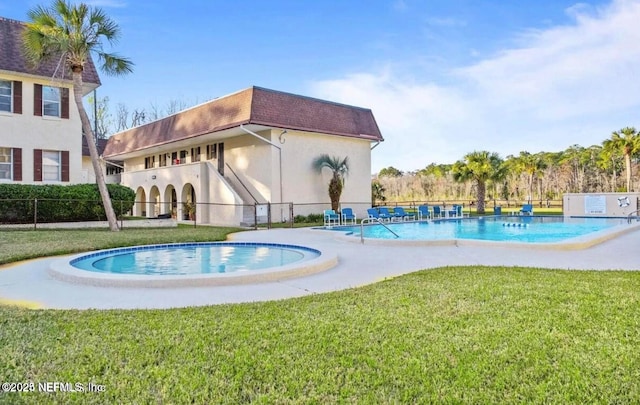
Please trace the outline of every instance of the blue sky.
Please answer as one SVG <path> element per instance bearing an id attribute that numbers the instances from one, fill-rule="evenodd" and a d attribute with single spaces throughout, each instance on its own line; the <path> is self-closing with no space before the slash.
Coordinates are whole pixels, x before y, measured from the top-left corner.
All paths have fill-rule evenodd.
<path id="1" fill-rule="evenodd" d="M 640 0 L 587 0 L 582 2 L 562 0 L 500 0 L 242 1 L 95 0 L 86 2 L 103 8 L 122 28 L 121 40 L 113 50 L 135 61 L 135 73 L 125 77 L 103 77 L 99 96 L 109 96 L 113 110 L 121 102 L 132 108 L 147 108 L 153 103 L 162 107 L 174 99 L 193 105 L 255 85 L 355 105 L 372 109 L 386 141 L 372 152 L 372 171 L 391 166 L 407 171 L 420 169 L 431 163 L 452 163 L 475 150 L 489 150 L 505 156 L 521 152 L 561 151 L 575 144 L 586 146 L 600 143 L 614 131 L 626 126 L 640 127 Z M 44 2 L 0 0 L 0 15 L 24 21 L 28 9 Z"/>

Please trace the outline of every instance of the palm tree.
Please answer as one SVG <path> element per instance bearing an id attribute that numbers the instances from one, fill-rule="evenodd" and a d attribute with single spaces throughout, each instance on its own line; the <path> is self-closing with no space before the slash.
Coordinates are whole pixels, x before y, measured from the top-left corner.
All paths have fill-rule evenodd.
<path id="1" fill-rule="evenodd" d="M 372 206 L 375 206 L 377 201 L 383 202 L 386 201 L 386 197 L 384 194 L 386 190 L 382 184 L 377 180 L 373 180 L 371 184 L 371 196 Z"/>
<path id="2" fill-rule="evenodd" d="M 101 68 L 107 74 L 119 75 L 131 72 L 133 64 L 127 59 L 103 51 L 103 41 L 105 40 L 111 44 L 115 43 L 119 35 L 119 27 L 101 9 L 88 6 L 84 3 L 73 5 L 63 0 L 55 0 L 49 8 L 38 6 L 28 12 L 29 21 L 24 32 L 24 46 L 25 56 L 35 65 L 58 57 L 64 62 L 65 74 L 70 71 L 72 76 L 74 98 L 81 119 L 83 132 L 88 145 L 93 166 L 109 226 L 112 231 L 118 231 L 117 219 L 112 206 L 98 154 L 93 131 L 82 101 L 83 73 L 85 64 L 90 58 L 92 53 L 96 54 L 102 63 Z"/>
<path id="3" fill-rule="evenodd" d="M 344 186 L 344 179 L 348 173 L 349 169 L 348 157 L 341 159 L 337 157 L 332 157 L 326 154 L 323 154 L 314 159 L 312 166 L 320 174 L 325 167 L 332 171 L 332 177 L 329 183 L 328 191 L 331 202 L 331 208 L 336 211 L 338 210 L 340 197 Z"/>
<path id="4" fill-rule="evenodd" d="M 475 181 L 477 188 L 477 213 L 481 214 L 485 214 L 486 183 L 490 180 L 496 179 L 502 174 L 503 166 L 503 161 L 497 153 L 493 153 L 486 151 L 475 151 L 464 156 L 464 161 L 459 161 L 454 164 L 452 170 L 454 180 L 460 182 L 465 182 L 470 180 Z"/>
<path id="5" fill-rule="evenodd" d="M 622 154 L 624 158 L 626 173 L 626 191 L 631 192 L 631 182 L 632 174 L 631 157 L 639 153 L 640 151 L 640 133 L 633 127 L 626 127 L 618 131 L 614 131 L 611 136 L 610 140 L 606 140 L 612 144 L 609 146 L 618 151 L 618 153 Z"/>
<path id="6" fill-rule="evenodd" d="M 516 172 L 520 173 L 524 173 L 527 175 L 528 197 L 528 203 L 531 204 L 533 195 L 533 189 L 534 179 L 541 174 L 546 167 L 546 164 L 541 154 L 536 154 L 534 155 L 525 151 L 521 151 L 519 156 L 514 158 L 513 162 Z"/>

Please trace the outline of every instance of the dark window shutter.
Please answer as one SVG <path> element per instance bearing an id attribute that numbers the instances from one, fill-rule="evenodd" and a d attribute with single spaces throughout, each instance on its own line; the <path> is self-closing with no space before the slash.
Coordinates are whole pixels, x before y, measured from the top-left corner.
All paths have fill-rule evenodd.
<path id="1" fill-rule="evenodd" d="M 12 149 L 13 157 L 13 180 L 16 181 L 22 181 L 22 149 L 20 148 L 14 148 Z"/>
<path id="2" fill-rule="evenodd" d="M 36 84 L 34 86 L 34 115 L 37 116 L 42 116 L 42 101 L 43 103 L 42 96 L 42 85 Z"/>
<path id="3" fill-rule="evenodd" d="M 218 171 L 220 175 L 224 176 L 224 143 L 219 143 L 218 146 Z"/>
<path id="4" fill-rule="evenodd" d="M 61 154 L 61 181 L 64 182 L 69 182 L 69 151 L 62 151 Z"/>
<path id="5" fill-rule="evenodd" d="M 13 81 L 13 113 L 18 114 L 22 114 L 22 82 L 20 81 Z"/>
<path id="6" fill-rule="evenodd" d="M 66 119 L 70 118 L 69 117 L 69 89 L 67 88 L 62 88 L 61 91 L 61 118 Z"/>
<path id="7" fill-rule="evenodd" d="M 34 181 L 42 181 L 42 150 L 40 149 L 34 149 Z"/>

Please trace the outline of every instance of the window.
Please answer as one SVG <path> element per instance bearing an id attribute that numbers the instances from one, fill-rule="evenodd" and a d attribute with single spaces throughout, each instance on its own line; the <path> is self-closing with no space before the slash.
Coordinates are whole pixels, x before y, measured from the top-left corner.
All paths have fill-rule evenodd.
<path id="1" fill-rule="evenodd" d="M 13 170 L 12 152 L 12 148 L 8 148 L 0 147 L 0 180 L 13 180 L 12 168 Z"/>
<path id="2" fill-rule="evenodd" d="M 13 83 L 10 81 L 0 80 L 0 111 L 9 112 L 13 112 L 12 105 L 12 95 Z"/>
<path id="3" fill-rule="evenodd" d="M 155 156 L 145 157 L 145 169 L 155 168 Z"/>
<path id="4" fill-rule="evenodd" d="M 61 172 L 60 170 L 61 166 L 60 151 L 42 151 L 42 165 L 43 181 L 61 181 Z"/>
<path id="5" fill-rule="evenodd" d="M 212 159 L 217 159 L 217 144 L 207 145 L 207 159 L 211 160 Z"/>
<path id="6" fill-rule="evenodd" d="M 201 148 L 199 147 L 194 147 L 196 148 L 191 148 L 191 162 L 199 162 L 201 157 Z"/>
<path id="7" fill-rule="evenodd" d="M 167 154 L 164 153 L 159 155 L 159 166 L 161 167 L 163 167 L 167 166 Z"/>
<path id="8" fill-rule="evenodd" d="M 61 92 L 60 88 L 47 86 L 43 86 L 43 115 L 46 116 L 60 117 Z"/>

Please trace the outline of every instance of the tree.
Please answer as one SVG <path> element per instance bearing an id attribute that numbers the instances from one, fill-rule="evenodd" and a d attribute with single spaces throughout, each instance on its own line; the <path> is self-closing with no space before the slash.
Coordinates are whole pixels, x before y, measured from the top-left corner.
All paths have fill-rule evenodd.
<path id="1" fill-rule="evenodd" d="M 326 154 L 322 154 L 315 159 L 312 164 L 313 168 L 319 173 L 321 174 L 323 169 L 327 168 L 332 171 L 332 177 L 329 183 L 328 192 L 331 202 L 331 208 L 336 211 L 338 210 L 340 197 L 344 186 L 344 180 L 349 170 L 348 156 L 341 160 L 339 157 L 332 157 Z"/>
<path id="2" fill-rule="evenodd" d="M 380 177 L 400 177 L 404 174 L 399 170 L 392 166 L 389 166 L 389 167 L 381 169 L 378 175 Z"/>
<path id="3" fill-rule="evenodd" d="M 385 189 L 383 185 L 377 180 L 373 180 L 371 184 L 371 196 L 372 206 L 375 206 L 377 201 L 383 202 L 386 201 L 386 197 L 384 194 L 386 190 Z"/>
<path id="4" fill-rule="evenodd" d="M 62 0 L 55 0 L 49 8 L 38 6 L 28 12 L 29 21 L 24 32 L 24 46 L 26 58 L 36 65 L 54 58 L 61 58 L 66 70 L 70 70 L 72 76 L 74 99 L 81 119 L 83 132 L 86 138 L 97 182 L 111 231 L 118 231 L 117 219 L 111 203 L 90 122 L 83 105 L 82 94 L 83 81 L 82 74 L 86 63 L 94 53 L 102 63 L 100 68 L 107 74 L 119 75 L 131 72 L 133 64 L 130 60 L 103 51 L 103 40 L 113 44 L 118 40 L 119 28 L 101 9 L 92 7 L 82 3 L 75 5 Z"/>
<path id="5" fill-rule="evenodd" d="M 527 177 L 528 196 L 527 201 L 530 205 L 533 197 L 533 186 L 535 178 L 540 175 L 546 166 L 542 156 L 539 154 L 534 155 L 525 151 L 521 151 L 518 157 L 513 158 L 513 162 L 516 172 L 521 173 L 525 173 Z"/>
<path id="6" fill-rule="evenodd" d="M 640 133 L 633 127 L 626 127 L 618 131 L 614 131 L 611 136 L 611 138 L 606 141 L 611 143 L 610 147 L 619 152 L 624 158 L 626 173 L 626 191 L 631 192 L 631 182 L 632 174 L 631 157 L 638 154 L 640 151 Z"/>
<path id="7" fill-rule="evenodd" d="M 477 212 L 484 215 L 485 209 L 486 187 L 487 181 L 494 179 L 501 173 L 503 166 L 503 161 L 497 153 L 493 153 L 486 151 L 475 151 L 464 156 L 464 161 L 459 161 L 454 164 L 452 169 L 454 180 L 458 182 L 465 182 L 470 180 L 476 182 L 477 192 Z"/>
<path id="8" fill-rule="evenodd" d="M 112 125 L 111 115 L 109 112 L 109 99 L 107 96 L 96 99 L 94 95 L 90 95 L 88 98 L 88 104 L 91 106 L 90 111 L 90 119 L 94 124 L 94 134 L 97 140 L 102 139 L 107 139 L 110 132 L 111 134 L 111 123 Z"/>

